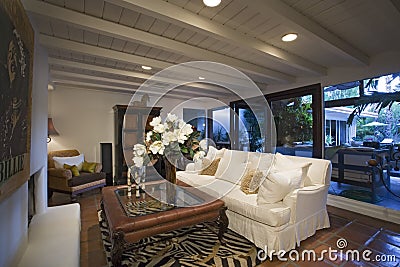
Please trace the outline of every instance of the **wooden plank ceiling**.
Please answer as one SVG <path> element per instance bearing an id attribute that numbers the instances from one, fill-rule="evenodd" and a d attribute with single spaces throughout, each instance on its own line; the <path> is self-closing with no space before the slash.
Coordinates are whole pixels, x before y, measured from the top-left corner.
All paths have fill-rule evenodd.
<path id="1" fill-rule="evenodd" d="M 400 25 L 399 0 L 250 0 L 223 0 L 217 8 L 206 7 L 201 0 L 23 0 L 24 5 L 40 31 L 39 42 L 48 48 L 52 83 L 90 89 L 133 92 L 147 79 L 159 71 L 175 64 L 198 60 L 214 61 L 232 66 L 248 74 L 264 92 L 268 92 L 268 85 L 293 83 L 299 78 L 325 76 L 331 68 L 347 66 L 364 66 L 369 64 L 371 58 L 383 52 L 400 50 L 400 36 L 397 32 Z M 187 94 L 212 96 L 216 98 L 224 98 L 230 93 L 226 90 L 215 86 L 188 86 L 185 90 L 175 92 L 175 97 Z M 283 34 L 294 32 L 300 34 L 296 41 L 288 43 L 280 41 Z M 142 70 L 141 65 L 151 66 L 153 70 Z"/>

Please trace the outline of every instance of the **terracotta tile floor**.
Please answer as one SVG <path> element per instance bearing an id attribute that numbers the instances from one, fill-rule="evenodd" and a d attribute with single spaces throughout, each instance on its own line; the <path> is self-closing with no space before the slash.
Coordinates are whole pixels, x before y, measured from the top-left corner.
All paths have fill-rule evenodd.
<path id="1" fill-rule="evenodd" d="M 315 235 L 302 242 L 297 251 L 301 252 L 312 248 L 317 254 L 324 250 L 333 249 L 337 249 L 336 243 L 338 239 L 345 238 L 347 242 L 347 249 L 361 251 L 370 250 L 372 254 L 368 257 L 372 259 L 377 255 L 395 255 L 397 261 L 393 262 L 386 262 L 346 261 L 344 253 L 341 260 L 340 253 L 336 254 L 338 258 L 335 260 L 331 257 L 325 256 L 323 261 L 279 261 L 275 256 L 272 261 L 268 260 L 259 266 L 371 266 L 400 266 L 400 225 L 387 222 L 328 206 L 331 225 L 329 229 L 317 231 Z M 101 194 L 99 190 L 95 190 L 83 194 L 78 200 L 81 206 L 81 218 L 82 222 L 81 239 L 81 267 L 96 267 L 107 266 L 99 229 L 97 215 L 97 211 L 100 207 Z M 70 203 L 69 195 L 54 193 L 53 197 L 49 201 L 49 206 L 60 205 Z"/>

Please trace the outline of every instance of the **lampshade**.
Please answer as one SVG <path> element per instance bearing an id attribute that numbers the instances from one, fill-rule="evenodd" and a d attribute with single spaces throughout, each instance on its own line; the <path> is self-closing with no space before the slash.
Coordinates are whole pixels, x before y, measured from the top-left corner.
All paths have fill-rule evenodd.
<path id="1" fill-rule="evenodd" d="M 59 134 L 55 128 L 53 124 L 52 118 L 48 118 L 48 136 L 53 135 L 59 135 Z"/>

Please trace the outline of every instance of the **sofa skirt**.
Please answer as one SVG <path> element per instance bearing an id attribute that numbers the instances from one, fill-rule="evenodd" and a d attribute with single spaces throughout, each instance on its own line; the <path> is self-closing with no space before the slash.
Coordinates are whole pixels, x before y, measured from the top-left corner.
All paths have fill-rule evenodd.
<path id="1" fill-rule="evenodd" d="M 229 219 L 229 228 L 234 231 L 240 234 L 255 244 L 259 248 L 263 250 L 270 257 L 271 257 L 281 251 L 288 251 L 296 248 L 296 245 L 299 246 L 301 241 L 315 234 L 316 230 L 330 227 L 329 218 L 326 209 L 324 209 L 295 224 L 288 223 L 279 227 L 272 227 L 257 221 L 252 220 L 237 213 L 227 210 L 227 215 Z"/>

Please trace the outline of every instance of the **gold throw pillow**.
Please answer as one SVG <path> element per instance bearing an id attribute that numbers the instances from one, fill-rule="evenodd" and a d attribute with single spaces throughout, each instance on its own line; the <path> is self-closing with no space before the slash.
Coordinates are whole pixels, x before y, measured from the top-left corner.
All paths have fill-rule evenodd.
<path id="1" fill-rule="evenodd" d="M 92 173 L 94 173 L 96 165 L 96 163 L 94 162 L 88 162 L 84 161 L 82 165 L 82 171 Z"/>
<path id="2" fill-rule="evenodd" d="M 75 165 L 71 165 L 73 166 L 66 164 L 64 164 L 63 167 L 64 169 L 68 169 L 71 170 L 71 171 L 74 177 L 75 176 L 79 176 L 80 174 L 77 166 Z"/>
<path id="3" fill-rule="evenodd" d="M 221 158 L 216 159 L 213 161 L 212 162 L 208 159 L 204 158 L 202 162 L 202 170 L 200 173 L 200 175 L 207 175 L 214 176 L 217 170 L 219 163 L 221 159 Z"/>
<path id="4" fill-rule="evenodd" d="M 257 183 L 262 179 L 263 175 L 262 171 L 256 170 L 251 170 L 247 171 L 243 178 L 241 182 L 241 190 L 246 194 L 257 194 L 259 189 L 259 185 L 255 188 L 251 188 L 252 181 Z"/>

